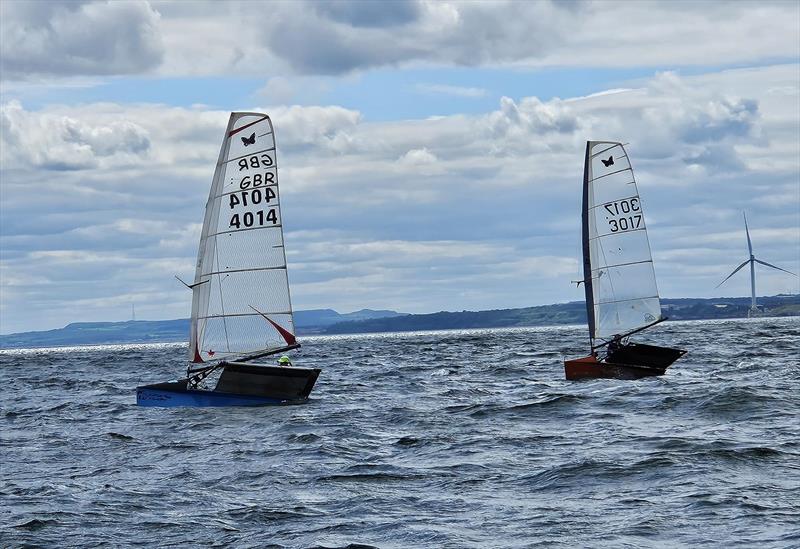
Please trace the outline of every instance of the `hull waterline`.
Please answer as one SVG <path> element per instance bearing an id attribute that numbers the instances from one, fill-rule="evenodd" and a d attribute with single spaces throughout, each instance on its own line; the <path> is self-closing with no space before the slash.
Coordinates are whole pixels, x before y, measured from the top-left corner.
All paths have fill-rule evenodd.
<path id="1" fill-rule="evenodd" d="M 212 390 L 199 389 L 190 387 L 187 379 L 141 386 L 137 388 L 137 405 L 148 407 L 228 407 L 232 406 L 247 407 L 305 403 L 320 373 L 319 369 L 256 366 L 238 363 L 227 363 L 224 368 L 217 386 Z"/>
<path id="2" fill-rule="evenodd" d="M 566 380 L 574 380 L 598 378 L 631 380 L 664 375 L 668 367 L 685 354 L 685 350 L 639 344 L 629 344 L 610 354 L 605 359 L 599 359 L 595 354 L 582 358 L 564 361 Z"/>
<path id="3" fill-rule="evenodd" d="M 599 378 L 632 380 L 647 377 L 664 375 L 666 368 L 661 368 L 619 364 L 612 364 L 596 359 L 598 358 L 592 355 L 583 358 L 564 361 L 565 373 L 566 380 L 594 379 Z"/>

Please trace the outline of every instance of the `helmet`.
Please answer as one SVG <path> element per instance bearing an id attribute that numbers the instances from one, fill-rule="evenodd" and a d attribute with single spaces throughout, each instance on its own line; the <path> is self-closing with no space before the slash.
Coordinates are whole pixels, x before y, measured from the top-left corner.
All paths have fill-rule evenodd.
<path id="1" fill-rule="evenodd" d="M 284 364 L 290 364 L 291 362 L 288 356 L 284 355 L 278 359 L 278 363 L 283 365 Z"/>

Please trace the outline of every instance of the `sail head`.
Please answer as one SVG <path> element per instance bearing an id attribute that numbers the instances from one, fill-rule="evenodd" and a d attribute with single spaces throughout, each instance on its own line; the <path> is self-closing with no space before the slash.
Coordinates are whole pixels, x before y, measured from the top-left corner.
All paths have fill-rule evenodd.
<path id="1" fill-rule="evenodd" d="M 267 115 L 256 113 L 232 113 L 226 130 L 207 203 L 194 280 L 189 361 L 200 362 L 257 353 L 288 346 L 287 336 L 295 333 L 289 290 L 279 197 L 275 139 L 271 121 Z"/>
<path id="2" fill-rule="evenodd" d="M 589 141 L 587 147 L 584 181 L 583 217 L 584 221 L 584 272 L 591 339 L 609 340 L 616 335 L 623 335 L 661 319 L 660 302 L 642 206 L 630 161 L 623 145 L 617 142 Z"/>

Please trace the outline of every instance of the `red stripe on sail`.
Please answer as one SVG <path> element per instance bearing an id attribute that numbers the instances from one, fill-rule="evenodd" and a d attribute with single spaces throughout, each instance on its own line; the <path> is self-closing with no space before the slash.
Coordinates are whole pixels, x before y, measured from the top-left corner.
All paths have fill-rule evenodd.
<path id="1" fill-rule="evenodd" d="M 260 119 L 245 125 L 241 127 L 234 130 L 231 130 L 228 135 L 230 137 L 243 130 L 264 120 L 268 118 L 268 116 L 264 116 L 264 117 Z"/>
<path id="2" fill-rule="evenodd" d="M 199 352 L 199 345 L 195 344 L 195 355 L 192 361 L 194 363 L 204 363 L 204 361 L 201 356 Z"/>
<path id="3" fill-rule="evenodd" d="M 263 315 L 269 323 L 270 322 L 281 335 L 287 343 L 289 345 L 296 345 L 296 339 L 294 335 L 284 328 L 279 325 L 269 318 Z"/>

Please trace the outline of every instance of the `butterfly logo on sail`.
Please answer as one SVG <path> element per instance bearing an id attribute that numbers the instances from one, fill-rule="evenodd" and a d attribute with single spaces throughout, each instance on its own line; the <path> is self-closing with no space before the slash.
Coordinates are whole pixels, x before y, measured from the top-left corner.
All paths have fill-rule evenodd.
<path id="1" fill-rule="evenodd" d="M 242 142 L 245 147 L 255 144 L 255 137 L 256 139 L 255 133 L 253 133 L 248 137 L 241 137 Z"/>
<path id="2" fill-rule="evenodd" d="M 605 167 L 608 167 L 615 164 L 614 163 L 613 155 L 612 154 L 606 161 L 605 159 L 601 159 L 602 162 Z"/>

